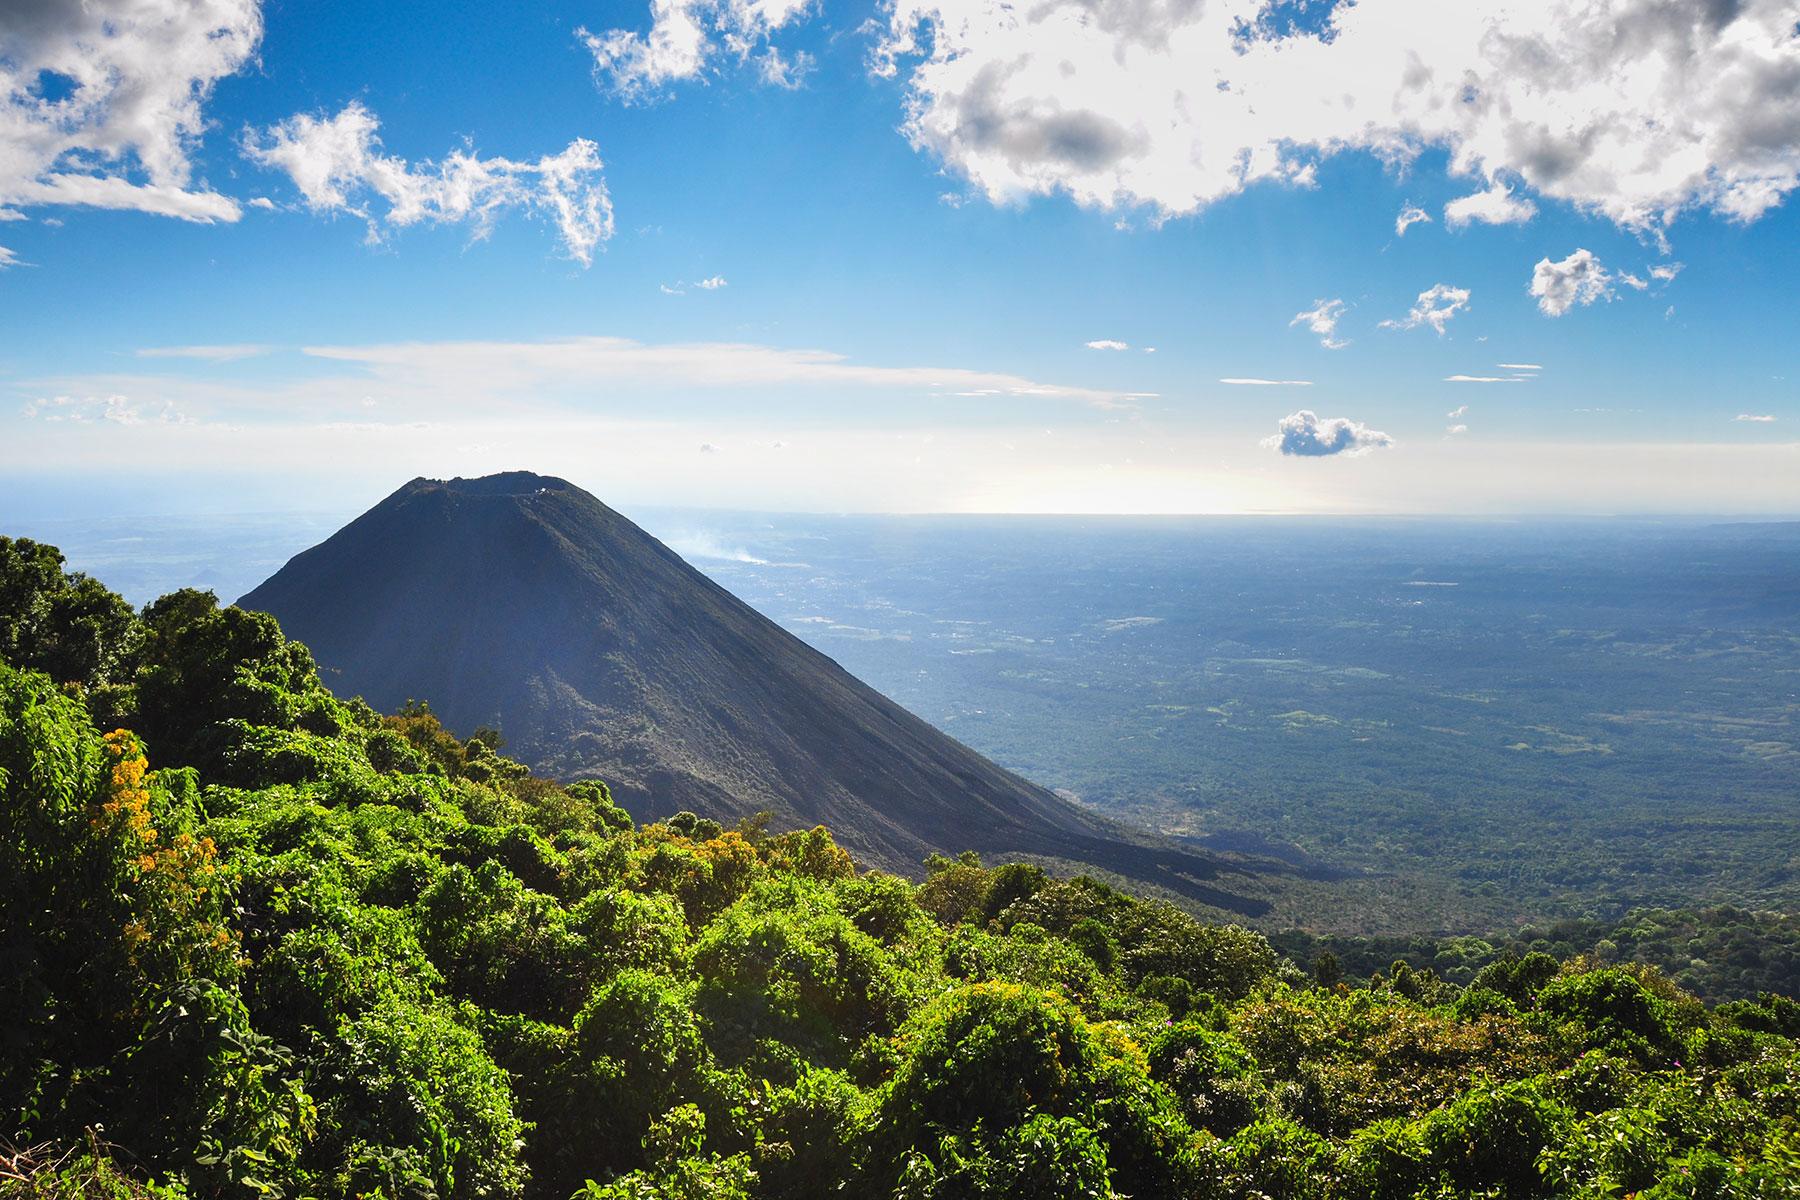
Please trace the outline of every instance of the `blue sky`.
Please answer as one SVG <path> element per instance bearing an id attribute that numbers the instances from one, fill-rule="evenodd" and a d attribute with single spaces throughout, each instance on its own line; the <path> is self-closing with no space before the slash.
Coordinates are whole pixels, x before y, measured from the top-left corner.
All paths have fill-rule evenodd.
<path id="1" fill-rule="evenodd" d="M 1446 5 L 1049 2 L 1027 16 L 989 0 L 846 6 L 706 0 L 595 4 L 309 6 L 236 1 L 30 2 L 0 18 L 0 393 L 0 506 L 28 509 L 311 507 L 371 501 L 409 477 L 526 467 L 564 474 L 621 503 L 839 510 L 1487 512 L 1800 512 L 1800 224 L 1791 203 L 1800 165 L 1800 47 L 1790 3 L 1672 6 L 1645 0 Z M 1395 231 L 1409 206 L 1430 218 Z"/>

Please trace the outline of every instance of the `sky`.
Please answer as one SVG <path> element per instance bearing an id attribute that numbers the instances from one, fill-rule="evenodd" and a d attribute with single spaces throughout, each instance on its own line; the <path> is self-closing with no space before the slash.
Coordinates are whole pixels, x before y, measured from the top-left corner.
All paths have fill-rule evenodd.
<path id="1" fill-rule="evenodd" d="M 0 7 L 0 516 L 345 509 L 372 503 L 408 479 L 525 468 L 566 476 L 614 503 L 814 511 L 1800 514 L 1800 7 L 1792 0 L 1046 0 L 897 0 L 886 4 L 740 0 L 334 4 L 217 0 L 9 0 Z"/>

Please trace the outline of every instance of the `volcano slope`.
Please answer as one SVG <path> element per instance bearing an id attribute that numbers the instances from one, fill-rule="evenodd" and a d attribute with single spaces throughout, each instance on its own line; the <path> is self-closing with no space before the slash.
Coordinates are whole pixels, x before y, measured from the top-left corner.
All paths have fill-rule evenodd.
<path id="1" fill-rule="evenodd" d="M 309 645 L 334 689 L 390 711 L 413 699 L 425 700 L 450 729 L 464 735 L 484 725 L 502 731 L 508 755 L 562 779 L 601 778 L 640 820 L 687 810 L 729 822 L 766 810 L 777 828 L 825 824 L 863 862 L 914 875 L 926 853 L 955 847 L 1083 864 L 1232 912 L 1263 912 L 1254 870 L 1115 825 L 992 763 L 892 702 L 739 600 L 593 495 L 559 478 L 512 472 L 475 479 L 413 480 L 319 545 L 302 553 L 237 603 L 278 617 L 285 632 Z"/>

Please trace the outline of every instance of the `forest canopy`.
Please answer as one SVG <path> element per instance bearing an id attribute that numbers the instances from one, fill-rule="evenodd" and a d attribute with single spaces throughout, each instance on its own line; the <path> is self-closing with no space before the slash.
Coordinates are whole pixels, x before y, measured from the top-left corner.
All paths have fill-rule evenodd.
<path id="1" fill-rule="evenodd" d="M 935 856 L 919 881 L 860 869 L 823 828 L 774 832 L 755 820 L 730 828 L 690 813 L 640 826 L 598 781 L 553 783 L 504 758 L 501 730 L 458 739 L 421 700 L 392 715 L 330 694 L 306 652 L 265 615 L 220 606 L 208 592 L 179 591 L 135 612 L 45 546 L 0 538 L 0 1184 L 0 1196 L 214 1196 L 668 1200 L 857 1194 L 904 1197 L 1787 1197 L 1800 1181 L 1800 1003 L 1773 992 L 1709 1007 L 1629 949 L 1675 936 L 1655 920 L 1599 956 L 1489 943 L 1433 966 L 1398 954 L 1370 976 L 1349 946 L 1293 945 L 1304 971 L 1260 934 L 1030 864 Z"/>

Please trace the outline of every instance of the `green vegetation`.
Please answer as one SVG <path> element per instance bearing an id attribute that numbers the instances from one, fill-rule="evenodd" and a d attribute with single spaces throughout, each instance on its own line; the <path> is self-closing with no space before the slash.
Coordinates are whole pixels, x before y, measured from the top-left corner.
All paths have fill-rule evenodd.
<path id="1" fill-rule="evenodd" d="M 934 857 L 922 883 L 858 869 L 824 829 L 770 834 L 755 820 L 730 828 L 691 814 L 636 827 L 599 782 L 555 785 L 500 756 L 498 735 L 457 740 L 420 704 L 389 718 L 332 696 L 271 620 L 182 592 L 129 619 L 46 619 L 82 581 L 14 569 L 42 552 L 0 541 L 0 617 L 11 662 L 0 669 L 0 1077 L 0 1198 L 222 1196 L 676 1200 L 822 1196 L 971 1197 L 1785 1197 L 1800 1180 L 1800 1004 L 1775 994 L 1709 1009 L 1652 967 L 1501 954 L 1460 985 L 1400 963 L 1363 988 L 1314 982 L 1255 933 L 1029 865 Z M 54 657 L 92 631 L 98 653 Z"/>
<path id="2" fill-rule="evenodd" d="M 1367 976 L 1399 960 L 1418 970 L 1428 968 L 1451 983 L 1468 984 L 1481 970 L 1502 957 L 1546 953 L 1562 961 L 1584 956 L 1600 966 L 1629 960 L 1654 965 L 1680 987 L 1712 1002 L 1752 998 L 1764 992 L 1800 995 L 1800 919 L 1790 914 L 1726 907 L 1697 910 L 1639 909 L 1616 921 L 1570 920 L 1544 926 L 1525 926 L 1511 934 L 1456 938 L 1316 936 L 1294 930 L 1274 934 L 1271 942 L 1298 963 L 1310 964 L 1327 955 L 1341 976 Z"/>

